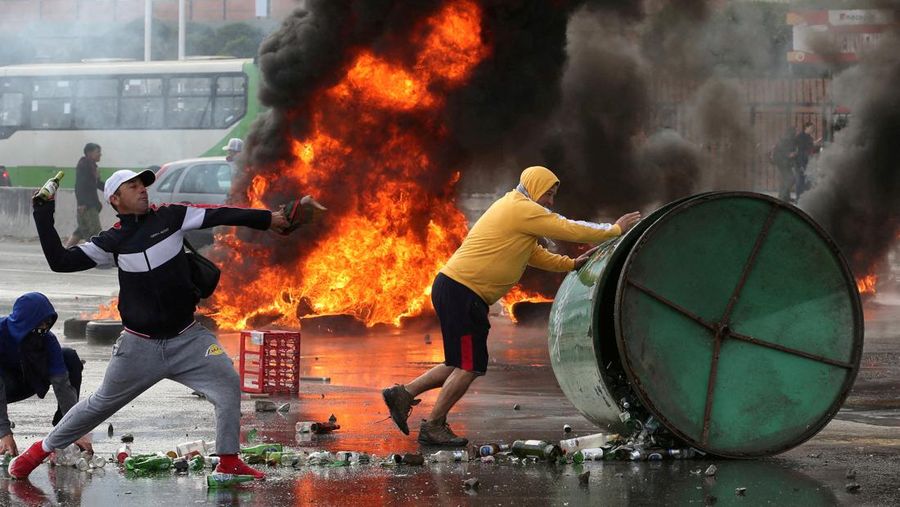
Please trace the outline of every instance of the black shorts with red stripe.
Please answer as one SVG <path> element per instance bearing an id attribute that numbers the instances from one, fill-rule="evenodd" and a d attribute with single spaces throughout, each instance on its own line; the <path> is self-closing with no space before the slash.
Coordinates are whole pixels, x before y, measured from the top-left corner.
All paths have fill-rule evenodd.
<path id="1" fill-rule="evenodd" d="M 431 298 L 441 326 L 445 359 L 444 364 L 482 375 L 487 372 L 488 354 L 486 342 L 490 326 L 488 315 L 489 307 L 483 299 L 466 286 L 439 272 L 433 283 Z"/>

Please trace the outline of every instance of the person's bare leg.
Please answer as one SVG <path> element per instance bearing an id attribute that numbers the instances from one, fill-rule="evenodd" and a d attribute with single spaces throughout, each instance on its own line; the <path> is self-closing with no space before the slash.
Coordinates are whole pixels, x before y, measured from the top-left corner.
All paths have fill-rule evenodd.
<path id="1" fill-rule="evenodd" d="M 448 378 L 456 368 L 442 364 L 439 364 L 430 369 L 411 382 L 405 385 L 405 389 L 414 397 L 429 390 L 440 387 L 445 384 Z"/>
<path id="2" fill-rule="evenodd" d="M 453 371 L 444 383 L 437 400 L 433 408 L 429 417 L 429 421 L 435 421 L 445 419 L 449 411 L 462 397 L 467 391 L 469 387 L 478 375 L 475 373 L 452 367 Z"/>

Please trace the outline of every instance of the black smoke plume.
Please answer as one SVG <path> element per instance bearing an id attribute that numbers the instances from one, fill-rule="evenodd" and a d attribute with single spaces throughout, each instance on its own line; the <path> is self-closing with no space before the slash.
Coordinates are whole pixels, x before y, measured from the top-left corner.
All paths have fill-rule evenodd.
<path id="1" fill-rule="evenodd" d="M 848 126 L 837 133 L 834 143 L 826 148 L 819 157 L 819 181 L 813 189 L 802 197 L 800 206 L 829 231 L 848 258 L 856 276 L 869 274 L 900 236 L 900 150 L 897 143 L 900 138 L 900 81 L 900 33 L 891 34 L 856 66 L 846 70 L 835 79 L 834 86 L 838 102 L 849 106 L 852 112 Z"/>

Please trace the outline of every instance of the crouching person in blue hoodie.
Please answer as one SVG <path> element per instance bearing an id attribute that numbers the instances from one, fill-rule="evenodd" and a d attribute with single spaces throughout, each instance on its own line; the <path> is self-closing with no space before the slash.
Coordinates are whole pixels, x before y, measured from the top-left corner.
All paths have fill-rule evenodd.
<path id="1" fill-rule="evenodd" d="M 83 366 L 75 350 L 61 347 L 56 337 L 50 330 L 58 316 L 48 298 L 41 293 L 31 292 L 20 296 L 14 304 L 11 314 L 0 318 L 0 454 L 18 455 L 18 449 L 12 433 L 7 410 L 7 404 L 27 399 L 34 395 L 43 398 L 52 385 L 57 401 L 58 408 L 52 421 L 54 426 L 69 409 L 77 403 L 80 391 Z M 90 442 L 86 439 L 77 443 L 84 448 L 90 448 Z"/>

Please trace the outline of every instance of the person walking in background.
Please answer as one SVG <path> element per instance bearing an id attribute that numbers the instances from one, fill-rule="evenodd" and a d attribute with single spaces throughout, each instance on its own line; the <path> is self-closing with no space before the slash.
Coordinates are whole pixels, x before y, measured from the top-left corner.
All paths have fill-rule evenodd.
<path id="1" fill-rule="evenodd" d="M 104 183 L 99 176 L 98 163 L 103 155 L 100 145 L 93 143 L 88 143 L 84 146 L 83 154 L 76 167 L 75 193 L 76 197 L 76 215 L 77 227 L 66 243 L 66 248 L 72 247 L 80 242 L 85 241 L 102 231 L 99 215 L 102 207 L 97 191 L 104 191 Z"/>
<path id="2" fill-rule="evenodd" d="M 791 202 L 791 190 L 797 180 L 794 173 L 794 158 L 796 157 L 795 144 L 796 131 L 793 127 L 789 127 L 783 136 L 777 142 L 771 151 L 770 156 L 771 161 L 778 171 L 779 183 L 779 189 L 778 198 L 787 202 Z"/>
<path id="3" fill-rule="evenodd" d="M 803 130 L 796 136 L 794 150 L 795 154 L 794 158 L 795 188 L 796 198 L 798 202 L 801 194 L 808 189 L 806 174 L 807 167 L 810 157 L 818 151 L 822 139 L 814 140 L 813 135 L 815 131 L 815 125 L 811 122 L 806 122 L 803 126 Z"/>
<path id="4" fill-rule="evenodd" d="M 588 259 L 591 251 L 575 259 L 552 253 L 537 243 L 540 238 L 595 244 L 618 236 L 632 227 L 640 218 L 639 211 L 624 215 L 613 225 L 570 220 L 549 210 L 559 187 L 559 179 L 546 167 L 534 166 L 523 170 L 518 186 L 493 203 L 472 228 L 460 246 L 437 275 L 433 283 L 431 297 L 441 327 L 445 361 L 427 371 L 406 385 L 396 385 L 381 392 L 393 420 L 404 434 L 409 434 L 407 420 L 418 395 L 431 389 L 442 388 L 428 420 L 422 419 L 417 440 L 426 445 L 465 446 L 468 440 L 453 433 L 446 421 L 447 413 L 462 397 L 476 378 L 486 373 L 488 362 L 487 338 L 490 327 L 488 313 L 489 307 L 507 293 L 520 279 L 527 265 L 548 271 L 563 272 L 580 268 Z"/>

